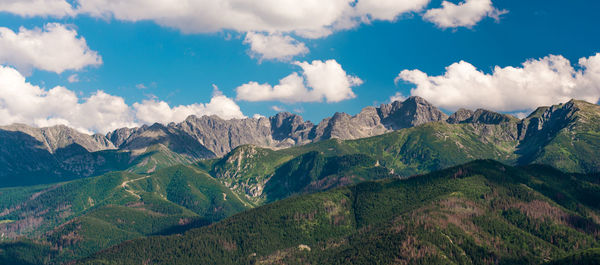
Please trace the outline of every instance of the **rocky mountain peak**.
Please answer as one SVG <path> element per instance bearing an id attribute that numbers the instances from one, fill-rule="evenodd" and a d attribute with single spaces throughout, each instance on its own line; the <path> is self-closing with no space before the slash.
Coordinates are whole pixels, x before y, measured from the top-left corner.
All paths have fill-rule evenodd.
<path id="1" fill-rule="evenodd" d="M 423 98 L 419 96 L 409 96 L 404 102 L 405 104 L 408 103 L 420 104 L 427 105 L 431 105 L 430 103 Z"/>
<path id="2" fill-rule="evenodd" d="M 461 108 L 451 115 L 446 121 L 451 124 L 466 123 L 491 124 L 497 124 L 514 121 L 515 122 L 519 120 L 511 115 L 498 113 L 496 112 L 484 109 L 478 109 L 474 111 Z"/>
<path id="3" fill-rule="evenodd" d="M 484 109 L 477 109 L 473 114 L 471 118 L 465 121 L 471 123 L 494 124 L 498 124 L 506 122 L 515 121 L 519 120 L 517 118 L 511 115 L 498 113 L 496 112 Z"/>
<path id="4" fill-rule="evenodd" d="M 474 111 L 462 108 L 460 108 L 447 119 L 447 122 L 452 124 L 456 124 L 461 123 L 466 121 L 472 117 L 474 113 Z"/>
<path id="5" fill-rule="evenodd" d="M 58 125 L 47 127 L 38 128 L 22 124 L 12 124 L 14 125 L 0 126 L 0 130 L 22 133 L 24 136 L 28 136 L 36 140 L 41 147 L 51 153 L 53 153 L 60 149 L 76 144 L 90 152 L 116 148 L 113 144 L 102 136 L 98 135 L 91 135 L 83 133 L 64 125 Z"/>
<path id="6" fill-rule="evenodd" d="M 396 130 L 416 126 L 430 122 L 440 121 L 444 121 L 449 117 L 436 107 L 421 97 L 415 96 L 411 96 L 403 102 L 396 101 L 390 104 L 382 104 L 379 109 L 379 114 L 385 127 L 391 130 Z"/>
<path id="7" fill-rule="evenodd" d="M 273 128 L 289 127 L 295 127 L 303 125 L 305 123 L 302 117 L 298 115 L 287 112 L 282 112 L 278 113 L 274 116 L 269 118 L 269 119 Z"/>
<path id="8" fill-rule="evenodd" d="M 283 141 L 289 138 L 295 142 L 305 140 L 308 138 L 308 134 L 314 125 L 309 122 L 305 122 L 301 116 L 287 112 L 280 112 L 274 116 L 269 119 L 271 123 L 271 130 L 273 139 L 279 141 Z"/>
<path id="9" fill-rule="evenodd" d="M 119 128 L 114 131 L 107 133 L 106 137 L 109 141 L 113 143 L 114 146 L 119 147 L 125 143 L 129 137 L 141 128 Z"/>

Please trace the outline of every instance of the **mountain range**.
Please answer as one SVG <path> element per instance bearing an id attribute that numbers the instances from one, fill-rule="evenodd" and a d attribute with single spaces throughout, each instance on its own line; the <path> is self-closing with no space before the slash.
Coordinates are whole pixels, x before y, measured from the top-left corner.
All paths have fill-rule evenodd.
<path id="1" fill-rule="evenodd" d="M 0 154 L 0 166 L 5 169 L 0 174 L 1 186 L 14 186 L 55 182 L 96 175 L 116 170 L 126 170 L 138 173 L 149 173 L 163 167 L 224 156 L 238 146 L 249 145 L 273 149 L 280 149 L 332 139 L 349 140 L 375 136 L 399 130 L 436 122 L 448 128 L 463 128 L 466 123 L 470 130 L 484 138 L 493 134 L 496 141 L 500 140 L 504 142 L 499 151 L 507 153 L 522 165 L 541 159 L 552 159 L 552 152 L 560 152 L 547 146 L 564 137 L 586 143 L 595 143 L 598 137 L 597 130 L 600 109 L 597 105 L 575 100 L 559 105 L 538 108 L 525 119 L 518 119 L 513 116 L 480 109 L 473 111 L 462 109 L 449 116 L 420 97 L 411 97 L 402 102 L 398 101 L 376 107 L 367 107 L 354 116 L 339 112 L 315 125 L 303 120 L 301 116 L 284 112 L 271 117 L 223 120 L 216 116 L 190 117 L 180 123 L 144 125 L 138 128 L 122 128 L 105 134 L 86 135 L 63 125 L 46 128 L 35 128 L 19 124 L 0 127 L 0 142 L 4 148 Z M 594 172 L 600 169 L 598 161 L 581 162 L 568 161 L 548 161 L 552 165 L 578 172 Z M 565 150 L 580 159 L 588 159 L 595 145 Z"/>
<path id="2" fill-rule="evenodd" d="M 222 120 L 217 117 L 188 117 L 183 123 L 119 129 L 104 135 L 87 135 L 65 126 L 37 128 L 21 125 L 4 126 L 0 131 L 2 175 L 0 193 L 0 261 L 18 264 L 57 264 L 73 260 L 93 264 L 118 264 L 145 263 L 136 258 L 148 255 L 153 263 L 169 263 L 162 258 L 173 255 L 174 248 L 198 253 L 194 246 L 203 246 L 206 256 L 188 255 L 190 259 L 180 261 L 196 264 L 212 259 L 225 263 L 331 263 L 363 263 L 378 260 L 396 260 L 403 265 L 426 262 L 463 263 L 537 263 L 571 255 L 566 260 L 594 255 L 595 251 L 577 252 L 599 247 L 598 176 L 600 169 L 600 106 L 577 100 L 537 109 L 524 119 L 481 109 L 473 111 L 462 109 L 448 116 L 421 98 L 413 97 L 405 101 L 368 108 L 353 116 L 339 112 L 315 126 L 290 113 L 280 113 L 271 118 Z M 373 239 L 374 244 L 414 244 L 419 247 L 399 256 L 390 256 L 397 248 L 376 255 L 360 250 L 362 234 Z M 411 228 L 399 238 L 388 229 L 407 216 L 422 216 L 432 217 L 419 224 L 400 222 L 402 227 Z M 275 246 L 247 239 L 253 233 L 241 225 L 259 228 Z M 467 224 L 450 222 L 446 228 L 429 229 L 439 218 L 470 218 Z M 364 198 L 356 199 L 356 190 L 380 185 Z M 514 252 L 519 247 L 515 240 L 532 243 L 536 248 Z M 456 203 L 479 210 L 465 217 Z M 321 212 L 318 200 L 331 201 Z M 545 212 L 529 212 L 541 204 Z M 448 236 L 450 244 L 439 240 Z M 242 242 L 254 242 L 251 248 Z"/>

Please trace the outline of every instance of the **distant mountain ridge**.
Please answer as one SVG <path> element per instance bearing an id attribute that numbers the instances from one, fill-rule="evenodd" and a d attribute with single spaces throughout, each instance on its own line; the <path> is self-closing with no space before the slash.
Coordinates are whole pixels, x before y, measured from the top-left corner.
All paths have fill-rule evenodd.
<path id="1" fill-rule="evenodd" d="M 205 158 L 220 157 L 226 154 L 237 146 L 248 144 L 273 148 L 284 148 L 333 138 L 346 139 L 355 139 L 378 135 L 395 130 L 416 126 L 429 122 L 447 120 L 447 115 L 420 97 L 412 97 L 403 102 L 394 102 L 390 104 L 383 104 L 379 107 L 366 107 L 358 114 L 354 116 L 344 113 L 335 113 L 332 117 L 326 118 L 317 125 L 304 120 L 301 116 L 287 112 L 282 112 L 270 117 L 223 120 L 217 116 L 190 116 L 181 123 L 171 123 L 167 125 L 157 124 L 129 129 L 125 128 L 116 130 L 107 134 L 106 138 L 120 149 L 129 150 L 139 150 L 156 141 L 141 141 L 140 138 L 148 138 L 156 140 L 157 136 L 150 132 L 159 130 L 163 131 L 166 138 L 188 136 L 208 149 L 213 154 L 205 154 Z"/>
<path id="2" fill-rule="evenodd" d="M 475 132 L 482 135 L 493 133 L 504 140 L 515 142 L 513 148 L 520 157 L 521 164 L 532 162 L 541 154 L 553 150 L 543 150 L 563 129 L 592 131 L 581 138 L 589 142 L 600 143 L 596 132 L 600 131 L 600 109 L 598 105 L 576 100 L 548 107 L 540 107 L 522 121 L 513 116 L 482 109 L 474 111 L 462 109 L 449 116 L 422 98 L 411 97 L 402 102 L 398 101 L 376 107 L 367 107 L 354 116 L 344 113 L 337 113 L 316 125 L 295 114 L 284 112 L 268 117 L 224 120 L 216 116 L 190 116 L 183 122 L 164 125 L 157 123 L 136 128 L 121 128 L 104 135 L 86 135 L 66 126 L 56 126 L 48 128 L 34 128 L 24 125 L 0 126 L 0 141 L 5 148 L 0 154 L 0 165 L 7 169 L 0 173 L 0 179 L 18 176 L 46 175 L 57 176 L 51 182 L 101 174 L 113 170 L 128 170 L 138 172 L 152 172 L 161 167 L 224 156 L 238 146 L 247 145 L 276 149 L 298 146 L 334 138 L 343 140 L 365 138 L 435 122 L 441 122 L 450 126 L 465 124 L 473 125 Z M 592 172 L 600 167 L 592 164 L 578 171 Z M 569 161 L 569 168 L 583 168 L 572 164 L 577 162 Z"/>

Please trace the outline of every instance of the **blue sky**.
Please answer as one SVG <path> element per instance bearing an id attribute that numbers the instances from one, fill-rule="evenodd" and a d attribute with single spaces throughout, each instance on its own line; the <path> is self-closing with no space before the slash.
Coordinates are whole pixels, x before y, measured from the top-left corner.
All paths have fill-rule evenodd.
<path id="1" fill-rule="evenodd" d="M 151 19 L 130 19 L 112 15 L 103 17 L 87 14 L 61 16 L 53 15 L 25 15 L 16 10 L 0 12 L 0 26 L 18 32 L 21 27 L 28 29 L 42 28 L 48 23 L 58 23 L 76 31 L 79 38 L 84 38 L 89 49 L 101 56 L 102 64 L 68 68 L 62 72 L 42 70 L 34 65 L 28 73 L 0 55 L 0 64 L 16 69 L 25 77 L 27 82 L 46 90 L 60 85 L 74 92 L 82 103 L 99 90 L 122 99 L 129 106 L 151 99 L 167 102 L 170 107 L 208 103 L 214 95 L 214 84 L 225 97 L 235 102 L 246 117 L 256 114 L 272 116 L 277 108 L 300 113 L 303 117 L 316 123 L 335 112 L 357 113 L 365 106 L 387 103 L 399 91 L 402 96 L 421 95 L 450 112 L 459 107 L 475 108 L 484 107 L 510 113 L 527 112 L 536 105 L 558 103 L 571 96 L 597 102 L 600 89 L 589 65 L 585 70 L 576 64 L 580 58 L 591 58 L 600 52 L 600 20 L 596 12 L 600 9 L 600 2 L 579 0 L 567 1 L 517 1 L 493 0 L 494 10 L 503 11 L 498 20 L 485 15 L 473 25 L 459 26 L 443 26 L 424 19 L 425 11 L 441 7 L 441 1 L 432 0 L 417 11 L 399 12 L 394 19 L 376 19 L 373 13 L 369 22 L 361 21 L 347 29 L 334 29 L 330 35 L 317 38 L 307 38 L 303 34 L 289 30 L 262 31 L 260 27 L 255 31 L 267 35 L 288 36 L 305 45 L 308 52 L 282 59 L 261 59 L 256 53 L 252 56 L 249 43 L 243 41 L 248 31 L 225 26 L 208 32 L 182 32 L 182 27 Z M 544 61 L 549 55 L 558 55 L 569 61 L 575 72 L 582 71 L 582 82 L 569 70 L 553 69 L 552 74 L 563 71 L 574 79 L 566 83 L 582 88 L 548 97 L 526 101 L 521 98 L 510 99 L 511 90 L 525 89 L 518 85 L 508 88 L 503 102 L 482 101 L 486 106 L 479 106 L 477 99 L 449 102 L 444 99 L 480 90 L 476 84 L 466 79 L 464 93 L 459 82 L 460 74 L 443 78 L 448 66 L 463 61 L 488 75 L 493 91 L 480 97 L 493 97 L 520 77 L 503 75 L 491 76 L 496 66 L 503 68 L 510 66 L 520 68 L 529 59 L 538 60 L 541 65 L 552 68 L 560 59 Z M 281 79 L 295 72 L 301 76 L 304 69 L 294 63 L 332 60 L 341 66 L 347 75 L 360 78 L 362 84 L 349 87 L 354 96 L 328 103 L 327 96 L 316 102 L 295 102 L 275 97 L 271 100 L 251 101 L 237 98 L 237 88 L 252 81 L 262 84 L 277 85 Z M 442 78 L 415 82 L 406 81 L 417 74 L 409 73 L 395 82 L 401 71 L 417 69 L 429 77 Z M 108 127 L 83 124 L 64 118 L 70 124 L 89 131 L 101 131 Z M 544 81 L 539 81 L 540 87 L 528 87 L 546 95 Z M 447 88 L 453 84 L 458 94 L 446 95 L 438 92 L 452 90 Z M 56 113 L 43 115 L 47 120 L 63 117 Z M 134 119 L 130 124 L 148 123 L 151 119 Z M 28 121 L 27 117 L 15 121 L 40 125 L 47 124 Z M 537 77 L 531 77 L 526 86 L 535 86 Z M 78 82 L 69 82 L 67 78 L 77 75 Z M 559 86 L 553 92 L 566 89 Z M 463 1 L 449 1 L 458 5 Z"/>

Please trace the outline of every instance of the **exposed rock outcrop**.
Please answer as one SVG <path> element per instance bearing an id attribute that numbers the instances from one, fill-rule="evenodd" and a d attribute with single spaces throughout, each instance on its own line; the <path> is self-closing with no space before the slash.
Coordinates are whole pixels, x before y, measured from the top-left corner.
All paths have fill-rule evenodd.
<path id="1" fill-rule="evenodd" d="M 507 114 L 503 114 L 483 109 L 478 109 L 474 112 L 470 110 L 464 109 L 461 108 L 447 119 L 447 122 L 452 124 L 467 123 L 493 124 L 499 124 L 507 122 L 518 121 L 516 117 Z"/>
<path id="2" fill-rule="evenodd" d="M 451 115 L 450 116 L 447 120 L 448 123 L 455 124 L 461 123 L 466 121 L 472 117 L 474 113 L 472 110 L 464 109 L 465 108 L 461 108 Z"/>
<path id="3" fill-rule="evenodd" d="M 434 121 L 443 121 L 448 118 L 444 113 L 420 97 L 410 97 L 405 101 L 382 105 L 378 108 L 372 107 L 366 107 L 361 112 L 354 116 L 344 113 L 337 113 L 315 125 L 310 122 L 304 121 L 301 116 L 287 112 L 281 112 L 272 117 L 223 120 L 217 116 L 205 116 L 201 117 L 191 116 L 181 123 L 164 125 L 158 130 L 159 125 L 145 126 L 131 129 L 127 128 L 116 130 L 107 134 L 107 138 L 120 148 L 126 150 L 142 150 L 146 147 L 156 144 L 168 138 L 184 139 L 189 136 L 212 153 L 208 153 L 194 154 L 194 157 L 204 154 L 208 157 L 222 156 L 238 146 L 246 144 L 272 148 L 284 148 L 333 138 L 344 139 L 355 139 L 379 135 L 394 130 L 411 127 Z M 195 146 L 188 138 L 188 145 Z"/>

